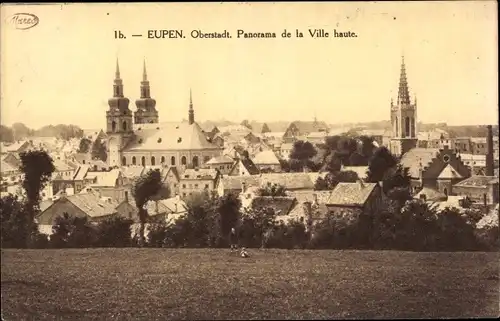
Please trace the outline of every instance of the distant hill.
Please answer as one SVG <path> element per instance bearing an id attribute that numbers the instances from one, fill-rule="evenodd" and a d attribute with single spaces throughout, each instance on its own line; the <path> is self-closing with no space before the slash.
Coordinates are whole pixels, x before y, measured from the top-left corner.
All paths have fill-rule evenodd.
<path id="1" fill-rule="evenodd" d="M 75 125 L 67 125 L 63 124 L 53 125 L 47 125 L 40 128 L 36 130 L 28 128 L 27 126 L 22 123 L 15 123 L 10 127 L 2 125 L 0 127 L 0 141 L 5 142 L 11 142 L 24 139 L 27 137 L 55 137 L 65 139 L 69 139 L 74 137 L 79 138 L 83 136 L 83 130 L 79 127 Z"/>

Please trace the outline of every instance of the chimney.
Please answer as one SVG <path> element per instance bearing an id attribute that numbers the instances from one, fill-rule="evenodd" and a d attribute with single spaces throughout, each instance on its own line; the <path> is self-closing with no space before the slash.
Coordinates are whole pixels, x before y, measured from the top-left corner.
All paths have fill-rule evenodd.
<path id="1" fill-rule="evenodd" d="M 492 125 L 488 125 L 487 128 L 488 131 L 487 136 L 487 144 L 486 165 L 486 176 L 494 176 L 494 161 L 493 148 L 494 150 L 493 143 L 493 138 Z"/>
<path id="2" fill-rule="evenodd" d="M 313 195 L 313 205 L 318 205 L 318 200 L 317 195 L 315 192 Z"/>
<path id="3" fill-rule="evenodd" d="M 128 191 L 123 192 L 125 193 L 124 197 L 125 195 L 125 201 L 128 202 L 129 201 L 128 196 Z"/>
<path id="4" fill-rule="evenodd" d="M 242 186 L 242 192 L 245 193 L 247 189 L 246 182 L 243 181 L 241 184 Z"/>

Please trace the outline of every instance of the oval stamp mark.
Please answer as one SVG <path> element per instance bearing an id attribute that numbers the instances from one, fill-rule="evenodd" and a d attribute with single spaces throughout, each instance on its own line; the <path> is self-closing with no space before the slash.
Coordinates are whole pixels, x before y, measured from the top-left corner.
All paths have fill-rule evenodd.
<path id="1" fill-rule="evenodd" d="M 8 18 L 8 22 L 16 29 L 21 30 L 26 30 L 34 27 L 38 25 L 39 21 L 39 19 L 36 15 L 28 13 L 17 13 L 15 14 L 14 14 Z"/>

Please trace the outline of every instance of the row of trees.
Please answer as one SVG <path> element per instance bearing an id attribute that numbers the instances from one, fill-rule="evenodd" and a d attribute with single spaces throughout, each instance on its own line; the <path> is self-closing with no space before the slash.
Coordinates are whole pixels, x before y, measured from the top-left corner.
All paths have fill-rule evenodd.
<path id="1" fill-rule="evenodd" d="M 36 247 L 66 248 L 71 247 L 123 247 L 134 246 L 200 248 L 224 248 L 229 246 L 228 237 L 231 228 L 235 227 L 239 237 L 239 245 L 250 248 L 317 249 L 384 249 L 426 251 L 451 251 L 492 250 L 498 246 L 498 227 L 492 227 L 487 231 L 488 239 L 484 231 L 479 232 L 474 228 L 481 217 L 479 212 L 471 210 L 461 213 L 457 210 L 450 208 L 438 213 L 435 208 L 420 200 L 413 200 L 406 203 L 398 214 L 385 210 L 370 216 L 344 218 L 328 215 L 316 221 L 310 218 L 303 221 L 293 220 L 286 224 L 276 220 L 276 216 L 272 209 L 251 210 L 244 213 L 240 213 L 240 200 L 231 194 L 219 198 L 207 195 L 198 195 L 191 200 L 187 214 L 168 226 L 164 220 L 155 220 L 148 218 L 149 230 L 143 244 L 138 233 L 135 238 L 131 232 L 132 221 L 121 218 L 114 218 L 91 224 L 84 218 L 75 218 L 64 214 L 56 220 L 50 240 L 40 235 Z"/>
<path id="2" fill-rule="evenodd" d="M 11 127 L 0 125 L 0 140 L 4 142 L 13 142 L 19 140 L 26 139 L 24 138 L 33 136 L 44 137 L 55 137 L 60 138 L 66 140 L 73 138 L 79 138 L 83 136 L 83 130 L 77 126 L 73 125 L 67 125 L 63 124 L 55 125 L 48 125 L 40 128 L 36 130 L 28 128 L 25 124 L 21 123 L 14 123 Z"/>

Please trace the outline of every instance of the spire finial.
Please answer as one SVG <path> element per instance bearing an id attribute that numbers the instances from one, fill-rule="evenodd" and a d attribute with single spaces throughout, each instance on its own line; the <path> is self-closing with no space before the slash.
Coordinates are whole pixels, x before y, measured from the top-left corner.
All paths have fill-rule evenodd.
<path id="1" fill-rule="evenodd" d="M 143 81 L 147 81 L 147 77 L 146 64 L 145 58 L 144 56 L 143 63 Z"/>
<path id="2" fill-rule="evenodd" d="M 190 95 L 189 112 L 188 111 L 189 118 L 189 124 L 193 124 L 194 122 L 194 112 L 192 100 L 192 91 L 190 87 Z"/>
<path id="3" fill-rule="evenodd" d="M 119 65 L 118 56 L 116 59 L 116 66 L 115 77 L 116 79 L 120 79 L 120 74 Z"/>
<path id="4" fill-rule="evenodd" d="M 406 73 L 405 63 L 404 60 L 404 56 L 402 55 L 401 69 L 400 73 L 400 77 L 398 95 L 398 104 L 409 105 L 410 103 L 410 99 L 408 85 Z"/>

